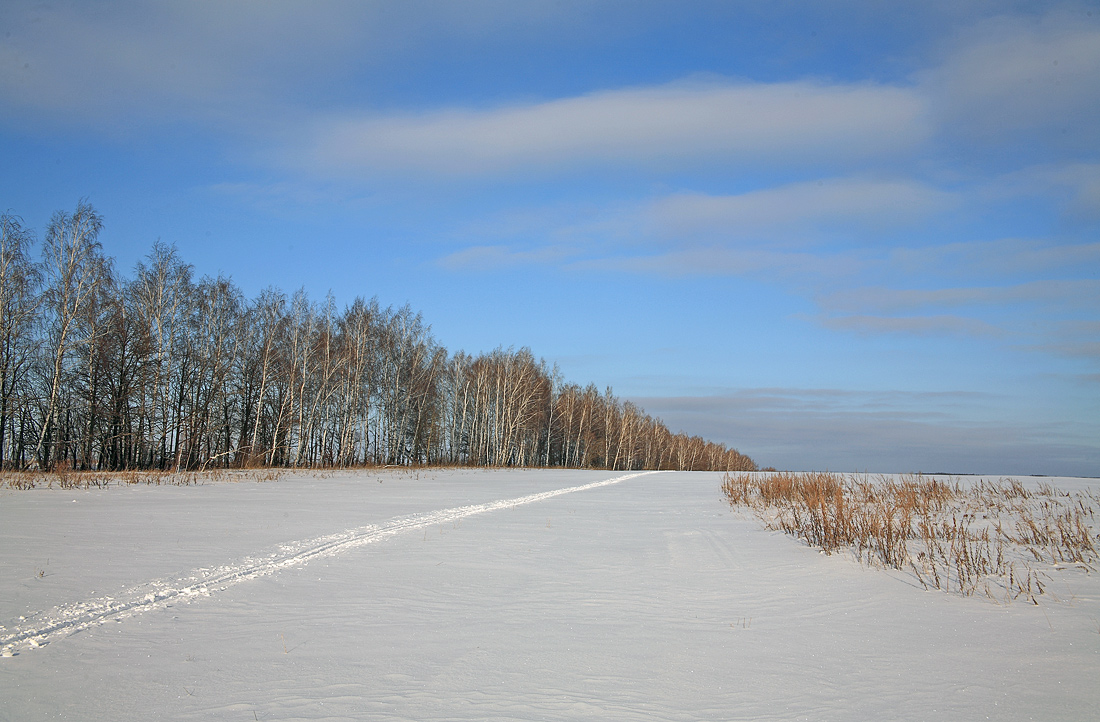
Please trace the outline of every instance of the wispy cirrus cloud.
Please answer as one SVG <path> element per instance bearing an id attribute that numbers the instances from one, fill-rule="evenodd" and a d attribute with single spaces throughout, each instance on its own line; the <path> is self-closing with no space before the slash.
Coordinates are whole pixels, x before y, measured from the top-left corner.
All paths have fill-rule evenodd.
<path id="1" fill-rule="evenodd" d="M 573 252 L 560 254 L 561 260 L 608 261 L 625 269 L 634 262 L 638 271 L 663 265 L 679 274 L 697 272 L 711 274 L 735 269 L 774 269 L 786 263 L 806 271 L 816 262 L 823 269 L 838 267 L 828 257 L 849 254 L 823 250 L 813 254 L 778 248 L 785 245 L 808 246 L 840 237 L 848 241 L 870 234 L 893 231 L 933 217 L 959 204 L 957 195 L 917 181 L 833 177 L 807 182 L 785 184 L 738 194 L 671 193 L 639 202 L 611 204 L 605 207 L 558 207 L 506 213 L 495 219 L 484 219 L 461 230 L 459 236 L 497 239 L 496 247 L 508 248 L 510 239 L 516 239 L 524 249 L 535 245 L 572 247 Z M 850 266 L 850 258 L 841 263 Z"/>
<path id="2" fill-rule="evenodd" d="M 818 313 L 806 316 L 826 329 L 859 335 L 987 338 L 1066 356 L 1091 356 L 1091 342 L 1074 338 L 1046 339 L 1043 329 L 1070 317 L 1093 317 L 1100 306 L 1100 280 L 1079 277 L 1083 270 L 1100 260 L 1100 244 L 1012 238 L 899 248 L 878 245 L 884 232 L 927 221 L 965 204 L 967 196 L 915 181 L 840 177 L 784 185 L 733 195 L 672 193 L 635 205 L 619 205 L 572 222 L 560 207 L 555 214 L 528 214 L 526 226 L 510 216 L 499 233 L 479 228 L 500 241 L 492 246 L 478 245 L 443 258 L 442 265 L 453 268 L 491 268 L 507 265 L 552 265 L 567 271 L 627 273 L 669 277 L 747 277 L 787 287 L 818 306 Z"/>
<path id="3" fill-rule="evenodd" d="M 1096 151 L 1100 142 L 1100 120 L 1095 111 L 1100 102 L 1100 85 L 1095 81 L 1100 72 L 1100 18 L 1057 10 L 1037 20 L 1009 15 L 992 18 L 963 34 L 953 51 L 935 68 L 921 75 L 921 89 L 929 98 L 941 132 L 948 136 L 964 137 L 980 148 L 1003 147 L 1003 143 L 1027 137 L 1044 152 L 1059 151 L 1079 154 L 1082 150 Z M 1034 148 L 1018 147 L 1025 155 Z"/>
<path id="4" fill-rule="evenodd" d="M 140 0 L 124 0 L 104 5 L 77 3 L 7 3 L 0 7 L 0 24 L 6 32 L 0 35 L 0 105 L 12 119 L 19 117 L 26 123 L 92 128 L 108 134 L 131 131 L 141 124 L 159 125 L 196 124 L 222 129 L 270 132 L 304 117 L 289 99 L 306 75 L 316 79 L 324 71 L 337 75 L 341 68 L 336 57 L 351 48 L 366 11 L 349 3 L 337 3 L 324 13 L 304 5 L 276 2 L 265 4 L 261 13 L 252 3 L 153 3 Z"/>
<path id="5" fill-rule="evenodd" d="M 866 335 L 889 334 L 1014 338 L 1024 347 L 1065 356 L 1096 357 L 1095 322 L 1058 320 L 1082 315 L 1094 316 L 1100 305 L 1100 280 L 1045 280 L 997 287 L 959 287 L 932 289 L 902 289 L 874 286 L 841 289 L 817 295 L 816 301 L 822 312 L 817 321 L 826 328 Z M 1042 325 L 1036 326 L 1035 318 L 1043 319 Z"/>
<path id="6" fill-rule="evenodd" d="M 886 261 L 894 272 L 906 274 L 922 274 L 933 272 L 941 277 L 972 276 L 979 273 L 986 277 L 1018 276 L 1022 274 L 1073 272 L 1082 268 L 1100 267 L 1100 242 L 1061 242 L 1046 238 L 1001 238 L 992 240 L 974 240 L 932 245 L 918 248 L 900 247 L 891 250 Z"/>
<path id="7" fill-rule="evenodd" d="M 1100 363 L 1100 318 L 1091 320 L 1064 320 L 1049 324 L 1044 330 L 1042 337 L 1029 347 L 1033 350 L 1079 359 L 1087 359 Z"/>
<path id="8" fill-rule="evenodd" d="M 752 276 L 781 281 L 819 281 L 823 278 L 834 280 L 855 277 L 870 265 L 866 260 L 852 253 L 824 254 L 793 250 L 772 250 L 764 248 L 730 248 L 718 246 L 693 247 L 652 254 L 608 254 L 597 257 L 571 259 L 565 267 L 580 271 L 615 271 L 668 277 L 717 276 L 743 277 Z"/>
<path id="9" fill-rule="evenodd" d="M 953 194 L 911 179 L 876 179 L 837 177 L 771 187 L 734 195 L 713 195 L 694 193 L 681 193 L 655 200 L 647 211 L 659 233 L 680 238 L 724 236 L 729 237 L 756 236 L 770 242 L 789 235 L 816 238 L 826 234 L 864 232 L 908 225 L 953 207 L 958 201 Z"/>
<path id="10" fill-rule="evenodd" d="M 580 96 L 486 109 L 450 109 L 417 114 L 339 116 L 320 121 L 301 158 L 311 168 L 344 173 L 433 173 L 457 177 L 499 173 L 530 173 L 603 163 L 651 166 L 734 159 L 750 162 L 788 163 L 841 162 L 885 154 L 897 155 L 926 137 L 925 101 L 911 89 L 865 84 L 687 82 L 666 85 L 594 92 Z"/>
<path id="11" fill-rule="evenodd" d="M 1100 280 L 1043 280 L 1000 287 L 971 287 L 928 289 L 901 289 L 881 287 L 868 287 L 840 290 L 819 296 L 819 303 L 825 310 L 841 312 L 865 311 L 886 312 L 907 312 L 939 308 L 956 308 L 980 306 L 1004 306 L 1014 304 L 1035 304 L 1067 310 L 1100 310 Z"/>
<path id="12" fill-rule="evenodd" d="M 833 171 L 892 163 L 916 154 L 995 155 L 993 165 L 1019 167 L 1020 162 L 1087 162 L 1082 155 L 1099 151 L 1100 121 L 1095 110 L 1100 104 L 1100 17 L 1089 20 L 1073 12 L 1056 10 L 1041 16 L 997 16 L 978 23 L 943 44 L 944 52 L 906 82 L 882 83 L 794 79 L 772 82 L 726 79 L 697 80 L 690 77 L 673 83 L 601 89 L 580 94 L 489 106 L 460 105 L 413 112 L 382 112 L 369 108 L 313 113 L 313 129 L 284 150 L 291 162 L 316 172 L 358 177 L 404 175 L 445 180 L 584 172 L 595 167 L 681 169 L 706 164 L 735 162 L 746 167 L 794 167 L 829 166 Z M 1084 209 L 1097 208 L 1096 183 L 1084 180 L 1073 204 Z"/>
<path id="13" fill-rule="evenodd" d="M 710 438 L 725 440 L 763 465 L 795 470 L 824 469 L 853 472 L 908 471 L 1002 474 L 1095 475 L 1100 469 L 1100 452 L 1094 423 L 1085 428 L 1068 423 L 1012 421 L 1005 407 L 1010 405 L 1005 398 L 967 391 L 913 392 L 783 388 L 760 388 L 705 396 L 645 397 L 631 399 L 675 428 L 700 429 Z M 991 412 L 999 418 L 983 418 Z"/>
<path id="14" fill-rule="evenodd" d="M 1074 222 L 1094 222 L 1100 219 L 1100 164 L 1074 160 L 1069 162 L 1032 165 L 987 179 L 978 186 L 975 196 L 984 203 L 1012 202 L 1030 198 L 1045 198 L 1053 201 L 1064 219 Z"/>
<path id="15" fill-rule="evenodd" d="M 978 319 L 955 315 L 889 316 L 876 316 L 860 314 L 820 318 L 818 323 L 827 328 L 866 335 L 901 334 L 923 336 L 942 336 L 993 337 L 1005 336 L 1006 332 L 997 326 Z"/>
<path id="16" fill-rule="evenodd" d="M 315 171 L 344 175 L 400 172 L 442 178 L 588 167 L 602 163 L 671 167 L 714 159 L 801 165 L 826 162 L 849 168 L 868 158 L 895 158 L 935 140 L 965 138 L 966 145 L 1003 151 L 1006 138 L 1014 141 L 1013 157 L 1035 146 L 1063 148 L 1072 160 L 1097 150 L 1100 58 L 1100 14 L 1090 19 L 1069 6 L 1042 14 L 972 13 L 978 25 L 949 35 L 938 55 L 927 51 L 922 72 L 882 84 L 858 79 L 822 80 L 798 72 L 783 80 L 693 80 L 688 69 L 680 82 L 611 86 L 525 102 L 457 103 L 425 109 L 385 110 L 373 93 L 355 84 L 355 76 L 383 56 L 404 58 L 427 53 L 446 36 L 473 43 L 507 30 L 573 26 L 590 15 L 549 3 L 465 2 L 460 10 L 434 4 L 404 3 L 399 7 L 333 0 L 322 11 L 296 3 L 203 3 L 180 5 L 126 0 L 109 4 L 11 2 L 0 7 L 0 105 L 11 118 L 99 128 L 111 132 L 151 118 L 160 124 L 203 123 L 263 134 L 261 159 L 288 158 Z"/>

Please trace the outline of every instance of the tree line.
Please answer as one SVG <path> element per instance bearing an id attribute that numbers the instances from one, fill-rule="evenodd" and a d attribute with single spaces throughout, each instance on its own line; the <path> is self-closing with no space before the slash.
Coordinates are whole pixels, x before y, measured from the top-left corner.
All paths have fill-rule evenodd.
<path id="1" fill-rule="evenodd" d="M 606 390 L 569 383 L 528 349 L 502 348 L 472 356 L 461 351 L 452 354 L 435 341 L 419 313 L 358 298 L 340 310 L 331 295 L 315 302 L 302 290 L 289 295 L 271 286 L 250 300 L 225 276 L 198 278 L 173 247 L 158 242 L 127 278 L 119 274 L 98 240 L 104 219 L 83 200 L 72 213 L 58 211 L 50 219 L 39 249 L 35 234 L 10 212 L 0 217 L 0 468 L 108 470 L 443 464 L 481 466 L 551 466 L 617 469 L 756 470 L 755 462 L 731 448 L 671 431 L 662 422 Z"/>

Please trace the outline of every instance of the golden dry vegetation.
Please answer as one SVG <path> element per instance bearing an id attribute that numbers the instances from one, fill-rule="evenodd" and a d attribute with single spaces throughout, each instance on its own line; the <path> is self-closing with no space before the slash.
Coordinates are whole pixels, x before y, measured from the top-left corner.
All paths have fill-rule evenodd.
<path id="1" fill-rule="evenodd" d="M 1048 592 L 1052 574 L 1069 570 L 1094 572 L 1100 538 L 1095 529 L 1096 497 L 1090 492 L 1064 492 L 1045 482 L 1031 489 L 1015 479 L 981 480 L 967 485 L 958 480 L 907 474 L 896 478 L 814 472 L 804 473 L 727 473 L 722 488 L 732 507 L 751 509 L 770 529 L 783 530 L 828 553 L 847 550 L 865 564 L 910 572 L 926 587 L 969 595 L 978 593 L 1001 602 L 1022 598 L 1037 604 L 1037 597 Z"/>

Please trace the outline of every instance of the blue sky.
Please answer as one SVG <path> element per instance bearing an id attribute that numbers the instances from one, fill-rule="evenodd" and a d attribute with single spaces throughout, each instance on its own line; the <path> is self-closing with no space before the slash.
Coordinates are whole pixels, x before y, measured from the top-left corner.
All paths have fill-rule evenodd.
<path id="1" fill-rule="evenodd" d="M 269 284 L 347 303 L 359 295 L 419 310 L 451 351 L 527 345 L 574 381 L 611 387 L 679 429 L 729 443 L 765 465 L 801 469 L 1100 475 L 1100 3 L 883 2 L 535 2 L 4 3 L 0 8 L 0 204 L 41 232 L 52 212 L 87 198 L 105 217 L 104 248 L 127 271 L 158 239 L 175 245 L 200 274 L 227 273 L 251 296 Z"/>

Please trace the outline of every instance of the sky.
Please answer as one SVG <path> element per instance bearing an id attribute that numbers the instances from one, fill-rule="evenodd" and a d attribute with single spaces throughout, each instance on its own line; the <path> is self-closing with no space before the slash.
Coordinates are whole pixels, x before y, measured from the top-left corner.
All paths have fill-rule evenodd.
<path id="1" fill-rule="evenodd" d="M 421 311 L 437 340 L 453 352 L 528 346 L 571 381 L 611 388 L 679 430 L 729 444 L 768 467 L 841 471 L 1100 475 L 1100 2 L 651 2 L 487 1 L 453 2 L 7 2 L 0 4 L 0 207 L 42 234 L 51 214 L 87 199 L 104 217 L 103 248 L 127 274 L 158 240 L 175 245 L 199 275 L 229 274 L 249 297 L 270 285 L 348 304 L 358 295 Z"/>

